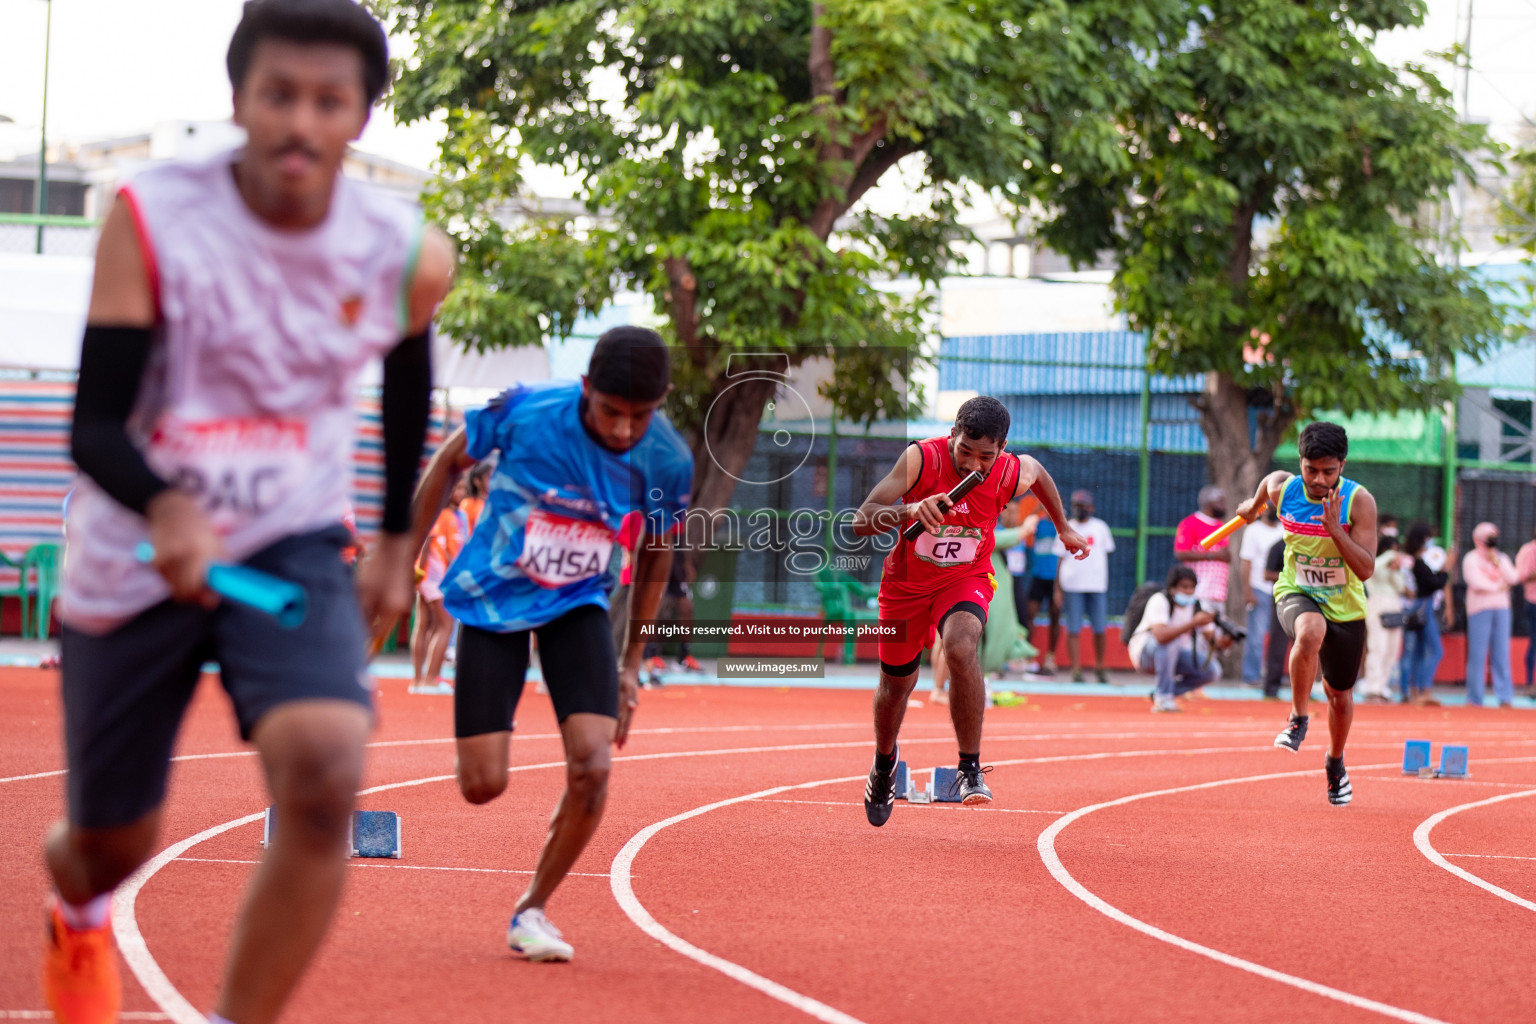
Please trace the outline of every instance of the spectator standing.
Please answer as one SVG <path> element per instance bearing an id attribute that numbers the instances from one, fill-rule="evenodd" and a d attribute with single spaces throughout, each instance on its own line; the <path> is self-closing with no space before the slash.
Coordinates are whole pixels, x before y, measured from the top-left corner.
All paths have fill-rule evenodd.
<path id="1" fill-rule="evenodd" d="M 1033 543 L 1040 519 L 1038 501 L 1030 491 L 1012 503 L 1022 534 L 1022 543 L 1009 547 L 1004 554 L 1006 572 L 1011 582 L 1015 618 L 1023 630 L 1027 640 L 1031 625 L 1028 617 L 1028 600 L 1029 582 L 1028 549 Z"/>
<path id="2" fill-rule="evenodd" d="M 1498 549 L 1499 535 L 1496 524 L 1484 522 L 1477 525 L 1473 532 L 1474 549 L 1466 554 L 1462 562 L 1462 577 L 1466 584 L 1467 638 L 1466 684 L 1469 704 L 1483 706 L 1487 674 L 1491 671 L 1495 699 L 1501 707 L 1512 706 L 1513 686 L 1510 662 L 1511 628 L 1511 608 L 1510 589 L 1521 580 L 1512 561 Z"/>
<path id="3" fill-rule="evenodd" d="M 1175 532 L 1174 551 L 1176 560 L 1192 567 L 1198 579 L 1197 596 L 1201 601 L 1221 605 L 1227 601 L 1230 564 L 1229 540 L 1224 539 L 1209 550 L 1200 547 L 1199 541 L 1224 523 L 1228 515 L 1228 498 L 1220 487 L 1209 485 L 1199 490 L 1199 509 L 1180 522 Z"/>
<path id="4" fill-rule="evenodd" d="M 1279 690 L 1289 663 L 1290 638 L 1282 630 L 1271 629 L 1265 655 L 1263 681 L 1263 691 L 1265 699 L 1279 699 Z M 1283 537 L 1270 547 L 1265 559 L 1264 578 L 1270 587 L 1271 601 L 1273 588 L 1283 570 L 1286 546 Z"/>
<path id="5" fill-rule="evenodd" d="M 1273 506 L 1267 506 L 1261 519 L 1244 528 L 1240 550 L 1240 573 L 1245 591 L 1247 614 L 1247 632 L 1242 665 L 1243 681 L 1249 685 L 1258 685 L 1263 677 L 1266 642 L 1270 637 L 1274 611 L 1273 584 L 1265 575 L 1269 552 L 1284 535 Z"/>
<path id="6" fill-rule="evenodd" d="M 1431 563 L 1436 560 L 1430 547 L 1429 528 L 1423 523 L 1416 523 L 1408 529 L 1403 546 L 1404 554 L 1413 559 L 1411 570 L 1414 598 L 1408 605 L 1405 624 L 1405 647 L 1402 659 L 1402 701 L 1431 704 L 1435 703 L 1429 693 L 1443 652 L 1440 636 L 1440 623 L 1436 613 L 1436 600 L 1450 580 L 1443 568 L 1434 568 Z"/>
<path id="7" fill-rule="evenodd" d="M 1519 549 L 1515 562 L 1516 571 L 1523 585 L 1524 608 L 1527 639 L 1527 644 L 1524 661 L 1525 684 L 1528 688 L 1536 685 L 1536 531 L 1532 531 L 1534 537 Z"/>
<path id="8" fill-rule="evenodd" d="M 1058 537 L 1054 544 L 1054 552 L 1058 559 L 1058 585 L 1063 597 L 1067 647 L 1071 665 L 1073 682 L 1083 682 L 1079 642 L 1085 615 L 1093 633 L 1096 679 L 1107 684 L 1108 679 L 1104 670 L 1108 616 L 1107 596 L 1108 582 L 1108 555 L 1115 550 L 1112 532 L 1105 522 L 1095 517 L 1093 495 L 1085 490 L 1075 490 L 1070 499 L 1073 527 L 1088 543 L 1088 555 L 1082 559 L 1062 559 L 1069 553 Z"/>
<path id="9" fill-rule="evenodd" d="M 1231 643 L 1227 637 L 1213 637 L 1214 614 L 1201 608 L 1196 597 L 1197 581 L 1194 571 L 1187 566 L 1176 564 L 1169 569 L 1165 588 L 1150 596 L 1128 645 L 1131 662 L 1140 673 L 1154 675 L 1157 679 L 1153 700 L 1152 712 L 1180 712 L 1176 698 L 1214 680 L 1219 670 L 1209 651 L 1212 643 L 1218 648 Z"/>
<path id="10" fill-rule="evenodd" d="M 1060 640 L 1060 601 L 1057 595 L 1056 581 L 1060 558 L 1055 552 L 1057 533 L 1054 523 L 1047 517 L 1039 517 L 1037 521 L 1034 543 L 1029 558 L 1030 583 L 1026 603 L 1026 619 L 1027 639 L 1034 644 L 1033 626 L 1042 604 L 1046 607 L 1048 615 L 1048 645 L 1035 645 L 1041 652 L 1038 667 L 1039 675 L 1050 676 L 1054 674 L 1055 654 Z"/>
<path id="11" fill-rule="evenodd" d="M 984 672 L 1002 674 L 1013 661 L 1032 657 L 1035 651 L 1027 642 L 1014 601 L 1016 590 L 1000 588 L 994 595 L 984 627 L 981 659 Z M 1021 546 L 1027 533 L 1022 513 L 1022 500 L 1017 500 L 1005 506 L 994 534 L 995 544 L 991 558 L 994 576 L 1001 578 L 1011 575 L 1008 558 L 1015 553 L 1024 554 Z"/>
<path id="12" fill-rule="evenodd" d="M 1378 552 L 1373 576 L 1365 582 L 1367 597 L 1367 646 L 1365 668 L 1359 687 L 1361 698 L 1365 702 L 1384 703 L 1389 700 L 1389 684 L 1393 668 L 1398 665 L 1403 645 L 1403 595 L 1407 589 L 1405 556 L 1398 550 L 1396 537 L 1382 534 L 1378 538 Z"/>
<path id="13" fill-rule="evenodd" d="M 416 570 L 418 576 L 415 621 L 410 644 L 413 667 L 413 680 L 407 691 L 412 694 L 451 695 L 454 687 L 440 676 L 454 620 L 444 608 L 441 588 L 446 572 L 472 531 L 461 505 L 468 496 L 469 478 L 460 478 L 453 487 L 447 507 L 441 510 L 417 559 Z"/>

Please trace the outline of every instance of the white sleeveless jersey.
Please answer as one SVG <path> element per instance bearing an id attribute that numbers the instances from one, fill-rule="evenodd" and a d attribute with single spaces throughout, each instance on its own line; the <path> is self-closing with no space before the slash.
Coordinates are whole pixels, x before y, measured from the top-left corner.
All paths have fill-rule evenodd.
<path id="1" fill-rule="evenodd" d="M 132 211 L 159 310 L 159 324 L 148 368 L 128 428 L 156 473 L 200 498 L 231 559 L 239 561 L 283 537 L 321 528 L 344 518 L 351 489 L 355 390 L 362 367 L 397 344 L 408 329 L 408 292 L 422 235 L 421 214 L 404 203 L 339 177 L 325 222 L 302 232 L 279 231 L 257 218 L 240 198 L 231 169 L 238 150 L 204 162 L 161 165 L 139 174 L 120 191 Z M 147 537 L 146 523 L 82 476 L 68 511 L 60 619 L 81 631 L 107 630 L 169 596 L 162 577 L 135 559 L 135 547 Z"/>

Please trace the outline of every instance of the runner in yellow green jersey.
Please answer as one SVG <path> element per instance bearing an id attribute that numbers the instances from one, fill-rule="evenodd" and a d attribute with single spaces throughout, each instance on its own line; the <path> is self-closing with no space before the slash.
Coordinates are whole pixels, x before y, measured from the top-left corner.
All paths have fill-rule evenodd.
<path id="1" fill-rule="evenodd" d="M 1278 511 L 1286 546 L 1284 565 L 1274 591 L 1277 621 L 1294 642 L 1290 660 L 1294 712 L 1273 745 L 1297 753 L 1306 734 L 1311 685 L 1321 667 L 1329 709 L 1330 745 L 1325 765 L 1330 803 L 1339 806 L 1349 803 L 1353 792 L 1343 764 L 1344 749 L 1353 716 L 1352 692 L 1364 654 L 1366 603 L 1363 581 L 1372 576 L 1377 543 L 1377 508 L 1373 496 L 1361 485 L 1342 476 L 1348 449 L 1347 433 L 1337 424 L 1316 421 L 1303 430 L 1298 443 L 1301 475 L 1278 471 L 1262 479 L 1253 498 L 1239 506 L 1236 513 L 1251 523 L 1271 503 Z"/>

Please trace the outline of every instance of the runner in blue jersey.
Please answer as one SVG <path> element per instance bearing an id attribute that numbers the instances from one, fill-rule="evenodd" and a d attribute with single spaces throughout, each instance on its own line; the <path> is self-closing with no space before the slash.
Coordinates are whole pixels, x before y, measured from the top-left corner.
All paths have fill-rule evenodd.
<path id="1" fill-rule="evenodd" d="M 620 326 L 600 337 L 582 382 L 550 382 L 512 387 L 482 409 L 473 410 L 435 455 L 416 494 L 417 539 L 424 539 L 456 474 L 498 452 L 485 508 L 471 538 L 444 575 L 444 606 L 460 623 L 455 700 L 458 781 L 467 801 L 486 804 L 506 789 L 511 734 L 529 660 L 529 633 L 537 635 L 541 668 L 559 721 L 567 759 L 567 784 L 529 886 L 516 903 L 507 938 L 509 947 L 533 960 L 570 960 L 573 948 L 543 914 L 545 905 L 597 828 L 606 800 L 611 744 L 623 746 L 636 705 L 643 642 L 632 629 L 617 660 L 608 613 L 608 562 L 621 521 L 632 510 L 641 512 L 645 523 L 630 590 L 630 623 L 653 620 L 672 563 L 671 543 L 689 499 L 694 469 L 689 448 L 659 410 L 670 386 L 668 352 L 659 335 L 647 329 Z"/>

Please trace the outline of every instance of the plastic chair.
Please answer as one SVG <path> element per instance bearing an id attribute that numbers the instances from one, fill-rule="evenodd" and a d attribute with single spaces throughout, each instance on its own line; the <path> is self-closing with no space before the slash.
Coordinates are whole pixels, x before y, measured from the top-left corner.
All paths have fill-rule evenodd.
<path id="1" fill-rule="evenodd" d="M 823 570 L 815 580 L 814 585 L 822 601 L 823 618 L 826 623 L 839 622 L 853 626 L 878 621 L 878 610 L 869 606 L 870 600 L 878 596 L 878 587 L 862 583 L 839 572 Z M 856 637 L 850 636 L 844 640 L 843 664 L 854 664 L 856 651 Z M 817 656 L 821 656 L 826 639 L 824 634 L 818 641 Z"/>
<path id="2" fill-rule="evenodd" d="M 47 639 L 50 633 L 52 605 L 59 588 L 59 576 L 62 547 L 59 543 L 36 544 L 26 552 L 22 559 L 20 577 L 21 588 L 27 591 L 27 578 L 32 573 L 36 572 L 35 597 L 37 602 L 36 615 L 32 620 L 34 630 L 32 634 L 35 639 Z M 23 636 L 28 635 L 25 607 L 28 597 L 24 594 L 22 598 L 24 607 L 23 620 Z"/>
<path id="3" fill-rule="evenodd" d="M 25 557 L 20 561 L 12 559 L 3 552 L 0 552 L 0 569 L 13 569 L 17 571 L 17 581 L 14 587 L 0 588 L 0 598 L 13 596 L 18 598 L 20 609 L 20 637 L 26 637 L 29 632 L 30 614 L 29 592 L 26 585 Z"/>

